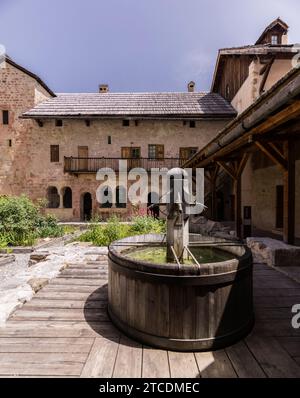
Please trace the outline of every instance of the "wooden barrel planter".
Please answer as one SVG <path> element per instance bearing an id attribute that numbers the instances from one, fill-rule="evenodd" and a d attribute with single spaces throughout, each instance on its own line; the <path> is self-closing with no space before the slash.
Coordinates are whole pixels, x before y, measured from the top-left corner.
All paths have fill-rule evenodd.
<path id="1" fill-rule="evenodd" d="M 132 338 L 145 344 L 161 348 L 180 351 L 200 351 L 220 349 L 237 341 L 249 333 L 253 326 L 254 322 L 252 287 L 252 255 L 249 249 L 241 245 L 222 245 L 221 249 L 230 252 L 233 256 L 232 260 L 210 264 L 198 265 L 153 264 L 130 259 L 124 253 L 132 244 L 132 248 L 147 242 L 159 242 L 163 239 L 161 235 L 144 235 L 124 239 L 111 245 L 109 249 L 109 278 L 108 293 L 109 299 L 108 310 L 110 318 L 117 327 Z M 207 239 L 211 242 L 213 238 L 201 238 L 202 241 Z"/>

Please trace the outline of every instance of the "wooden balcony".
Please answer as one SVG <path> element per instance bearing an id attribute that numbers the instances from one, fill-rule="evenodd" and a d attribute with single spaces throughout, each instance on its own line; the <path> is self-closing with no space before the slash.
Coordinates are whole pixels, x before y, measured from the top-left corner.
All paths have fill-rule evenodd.
<path id="1" fill-rule="evenodd" d="M 153 168 L 165 168 L 169 169 L 183 165 L 186 160 L 185 159 L 175 158 L 151 159 L 149 158 L 129 158 L 125 159 L 117 158 L 92 158 L 64 157 L 64 172 L 77 174 L 84 173 L 96 173 L 99 169 L 104 168 L 110 168 L 115 171 L 119 171 L 119 160 L 127 160 L 127 167 L 129 170 L 135 168 L 142 168 L 149 171 Z"/>

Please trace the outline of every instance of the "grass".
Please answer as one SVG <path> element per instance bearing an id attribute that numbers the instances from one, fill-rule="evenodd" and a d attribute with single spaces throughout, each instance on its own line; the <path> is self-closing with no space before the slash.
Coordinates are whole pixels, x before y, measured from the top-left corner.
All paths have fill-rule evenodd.
<path id="1" fill-rule="evenodd" d="M 114 241 L 122 239 L 131 236 L 143 234 L 156 233 L 165 233 L 165 229 L 166 229 L 164 220 L 158 220 L 151 217 L 146 216 L 142 216 L 134 217 L 131 224 L 122 224 L 117 216 L 112 216 L 105 225 L 91 223 L 87 231 L 82 234 L 79 238 L 79 241 L 86 242 L 91 242 L 97 246 L 108 246 Z"/>

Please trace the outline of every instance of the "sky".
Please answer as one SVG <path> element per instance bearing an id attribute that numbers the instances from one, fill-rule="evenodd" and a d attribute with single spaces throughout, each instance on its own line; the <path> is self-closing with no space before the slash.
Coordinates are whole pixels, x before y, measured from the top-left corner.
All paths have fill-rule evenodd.
<path id="1" fill-rule="evenodd" d="M 279 16 L 290 25 L 289 39 L 291 43 L 300 43 L 300 0 L 124 0 L 0 0 L 0 43 L 6 47 L 7 54 L 20 64 L 38 75 L 54 92 L 97 92 L 99 84 L 108 83 L 111 91 L 118 92 L 161 91 L 186 91 L 187 83 L 193 79 L 196 83 L 196 91 L 208 91 L 210 87 L 218 49 L 254 43 L 268 24 Z"/>

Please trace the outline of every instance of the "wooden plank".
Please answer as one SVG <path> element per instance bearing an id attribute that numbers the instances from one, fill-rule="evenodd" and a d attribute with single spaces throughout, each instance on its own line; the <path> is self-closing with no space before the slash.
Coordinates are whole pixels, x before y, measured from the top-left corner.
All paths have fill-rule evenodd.
<path id="1" fill-rule="evenodd" d="M 281 296 L 276 297 L 272 296 L 273 297 L 262 297 L 254 298 L 254 303 L 256 307 L 261 308 L 290 308 L 296 303 L 300 303 L 300 295 L 296 295 L 298 296 L 279 297 Z"/>
<path id="2" fill-rule="evenodd" d="M 87 377 L 108 378 L 112 377 L 113 372 L 119 345 L 119 339 L 111 340 L 113 339 L 106 339 L 96 338 L 83 369 L 80 377 Z"/>
<path id="3" fill-rule="evenodd" d="M 44 353 L 19 353 L 12 352 L 8 353 L 1 353 L 0 360 L 0 374 L 1 372 L 1 364 L 7 364 L 11 363 L 12 365 L 17 364 L 49 364 L 54 363 L 52 364 L 75 363 L 85 363 L 88 355 L 87 353 L 54 353 L 48 352 L 46 356 Z"/>
<path id="4" fill-rule="evenodd" d="M 97 300 L 97 295 L 87 301 L 86 299 L 80 300 L 73 300 L 51 299 L 35 298 L 25 304 L 27 305 L 23 308 L 27 310 L 36 308 L 47 309 L 53 308 L 70 309 L 105 309 L 107 306 L 107 300 L 102 298 L 101 300 Z"/>
<path id="5" fill-rule="evenodd" d="M 60 353 L 84 353 L 88 354 L 92 346 L 94 339 L 92 338 L 16 338 L 10 337 L 12 338 L 0 338 L 0 352 L 3 353 Z"/>
<path id="6" fill-rule="evenodd" d="M 274 287 L 269 289 L 257 288 L 254 291 L 254 296 L 255 298 L 260 297 L 277 297 L 275 298 L 283 297 L 296 296 L 300 296 L 300 287 L 298 288 L 278 288 Z"/>
<path id="7" fill-rule="evenodd" d="M 57 285 L 54 283 L 52 283 L 47 285 L 41 290 L 44 292 L 54 291 L 57 292 L 68 292 L 87 293 L 91 293 L 97 291 L 97 286 L 91 286 L 69 285 L 71 284 L 65 285 L 61 284 Z M 101 284 L 99 284 L 99 292 L 101 291 L 102 292 L 107 291 L 107 280 L 103 280 Z"/>
<path id="8" fill-rule="evenodd" d="M 276 339 L 270 337 L 266 338 L 254 334 L 249 337 L 246 340 L 247 345 L 257 360 L 260 364 L 264 371 L 269 377 L 286 378 L 300 378 L 300 367 L 282 347 Z"/>
<path id="9" fill-rule="evenodd" d="M 262 320 L 268 320 L 272 322 L 272 320 L 285 319 L 290 321 L 291 319 L 291 307 L 289 308 L 260 308 L 256 306 L 255 312 L 256 318 L 257 321 Z"/>
<path id="10" fill-rule="evenodd" d="M 142 367 L 142 346 L 139 344 L 127 338 L 122 336 L 120 343 L 113 374 L 113 378 L 134 378 L 141 377 Z"/>
<path id="11" fill-rule="evenodd" d="M 276 324 L 274 326 L 274 322 L 270 322 L 269 320 L 264 320 L 258 319 L 256 322 L 254 329 L 256 334 L 266 337 L 266 336 L 281 337 L 299 337 L 299 330 L 297 329 L 292 328 L 291 323 L 291 318 L 289 319 L 280 319 L 276 320 Z"/>
<path id="12" fill-rule="evenodd" d="M 261 367 L 247 347 L 243 341 L 235 344 L 230 347 L 226 348 L 226 352 L 239 378 L 265 378 L 266 376 Z"/>
<path id="13" fill-rule="evenodd" d="M 55 285 L 67 285 L 94 286 L 103 286 L 105 280 L 107 284 L 107 277 L 102 279 L 98 278 L 92 278 L 94 279 L 88 278 L 72 278 L 68 277 L 68 278 L 61 276 L 56 277 L 53 281 L 50 281 L 50 284 Z"/>
<path id="14" fill-rule="evenodd" d="M 4 376 L 9 375 L 14 377 L 19 376 L 48 376 L 56 377 L 59 376 L 80 376 L 83 365 L 82 363 L 69 363 L 65 364 L 51 363 L 29 363 L 25 365 L 24 363 L 0 363 L 0 374 Z"/>
<path id="15" fill-rule="evenodd" d="M 95 290 L 90 292 L 91 293 L 65 292 L 55 291 L 43 289 L 37 293 L 34 297 L 34 299 L 51 300 L 55 300 L 62 301 L 60 300 L 82 301 L 86 301 L 87 299 L 90 301 L 103 301 L 107 300 L 107 289 L 102 290 L 98 289 Z"/>
<path id="16" fill-rule="evenodd" d="M 88 278 L 93 279 L 91 278 L 97 277 L 99 278 L 104 275 L 107 275 L 107 271 L 105 270 L 71 270 L 65 269 L 67 270 L 62 271 L 60 275 L 63 277 L 80 278 Z"/>
<path id="17" fill-rule="evenodd" d="M 157 349 L 153 349 L 149 347 L 143 347 L 143 355 L 142 378 L 170 378 L 170 372 L 168 359 L 168 355 L 167 351 Z"/>
<path id="18" fill-rule="evenodd" d="M 176 352 L 168 351 L 169 358 L 171 378 L 196 378 L 200 377 L 199 370 L 196 361 L 194 353 L 190 353 Z"/>
<path id="19" fill-rule="evenodd" d="M 300 337 L 278 337 L 277 340 L 282 347 L 288 352 L 290 356 L 295 357 L 300 357 Z"/>
<path id="20" fill-rule="evenodd" d="M 14 321 L 11 320 L 7 322 L 6 326 L 0 328 L 0 337 L 59 337 L 117 337 L 121 334 L 110 322 L 92 322 L 86 323 L 86 322 L 58 321 Z"/>
<path id="21" fill-rule="evenodd" d="M 195 353 L 196 359 L 200 373 L 202 378 L 236 378 L 237 376 L 235 372 L 225 351 L 223 350 L 213 352 L 209 352 Z"/>
<path id="22" fill-rule="evenodd" d="M 109 321 L 106 309 L 89 309 L 85 310 L 81 309 L 60 309 L 62 308 L 48 309 L 36 308 L 27 310 L 26 306 L 16 311 L 11 318 L 11 319 L 15 321 L 20 320 L 55 320 L 60 321 L 60 320 L 83 321 Z"/>

